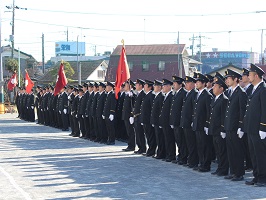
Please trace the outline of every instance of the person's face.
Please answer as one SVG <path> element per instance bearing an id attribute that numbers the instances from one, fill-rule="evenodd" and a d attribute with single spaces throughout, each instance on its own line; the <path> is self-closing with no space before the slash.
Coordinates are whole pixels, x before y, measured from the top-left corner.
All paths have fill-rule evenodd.
<path id="1" fill-rule="evenodd" d="M 247 84 L 248 83 L 250 82 L 249 77 L 250 76 L 244 75 L 242 77 L 242 82 Z"/>
<path id="2" fill-rule="evenodd" d="M 89 92 L 92 92 L 93 91 L 93 87 L 88 87 Z"/>
<path id="3" fill-rule="evenodd" d="M 212 82 L 208 82 L 206 85 L 207 88 L 211 88 L 212 86 Z"/>
<path id="4" fill-rule="evenodd" d="M 100 86 L 99 87 L 99 92 L 103 92 L 104 91 L 104 87 Z"/>
<path id="5" fill-rule="evenodd" d="M 257 76 L 258 78 L 258 76 L 256 72 L 249 72 L 249 81 L 252 83 L 254 83 L 256 79 Z"/>
<path id="6" fill-rule="evenodd" d="M 79 91 L 79 96 L 83 96 L 83 92 Z"/>
<path id="7" fill-rule="evenodd" d="M 233 86 L 235 82 L 232 77 L 227 77 L 226 79 L 226 83 L 229 87 Z"/>
<path id="8" fill-rule="evenodd" d="M 216 96 L 222 93 L 223 91 L 223 87 L 222 87 L 218 84 L 214 84 L 213 89 L 213 94 Z"/>
<path id="9" fill-rule="evenodd" d="M 196 88 L 199 90 L 203 89 L 205 87 L 205 83 L 203 83 L 200 81 L 196 81 Z"/>
<path id="10" fill-rule="evenodd" d="M 112 87 L 108 85 L 107 85 L 105 90 L 107 91 L 105 92 L 108 92 L 112 90 Z"/>
<path id="11" fill-rule="evenodd" d="M 126 92 L 130 91 L 130 87 L 129 83 L 126 83 L 124 89 Z"/>
<path id="12" fill-rule="evenodd" d="M 177 82 L 173 82 L 173 88 L 175 91 L 179 90 L 182 86 L 182 84 L 178 84 Z"/>
<path id="13" fill-rule="evenodd" d="M 87 87 L 84 87 L 83 85 L 83 91 L 86 92 L 87 91 Z"/>
<path id="14" fill-rule="evenodd" d="M 142 85 L 138 83 L 136 83 L 136 90 L 138 91 L 142 90 Z"/>
<path id="15" fill-rule="evenodd" d="M 154 85 L 154 92 L 156 93 L 161 91 L 162 90 L 162 86 L 158 85 Z"/>
<path id="16" fill-rule="evenodd" d="M 151 89 L 152 88 L 148 86 L 150 85 L 146 84 L 144 86 L 144 90 L 145 92 L 149 92 Z"/>
<path id="17" fill-rule="evenodd" d="M 186 82 L 185 85 L 185 89 L 189 91 L 195 88 L 195 83 L 193 82 Z"/>
<path id="18" fill-rule="evenodd" d="M 96 93 L 98 91 L 98 87 L 94 86 L 93 89 Z"/>
<path id="19" fill-rule="evenodd" d="M 170 91 L 171 89 L 171 85 L 163 85 L 163 92 L 166 93 Z"/>

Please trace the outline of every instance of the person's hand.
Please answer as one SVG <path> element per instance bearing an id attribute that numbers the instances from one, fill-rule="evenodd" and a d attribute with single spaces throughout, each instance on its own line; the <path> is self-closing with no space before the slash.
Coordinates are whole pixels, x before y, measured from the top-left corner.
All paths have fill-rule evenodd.
<path id="1" fill-rule="evenodd" d="M 226 138 L 226 133 L 225 132 L 221 132 L 220 134 L 223 139 Z"/>
<path id="2" fill-rule="evenodd" d="M 109 119 L 111 121 L 115 120 L 114 119 L 114 115 L 112 114 L 110 114 Z"/>
<path id="3" fill-rule="evenodd" d="M 208 135 L 208 128 L 206 127 L 204 127 L 204 132 L 205 130 L 206 135 Z"/>
<path id="4" fill-rule="evenodd" d="M 105 119 L 105 117 L 106 116 L 102 115 L 102 119 Z"/>
<path id="5" fill-rule="evenodd" d="M 130 124 L 133 124 L 134 122 L 134 117 L 130 117 L 129 120 Z"/>
<path id="6" fill-rule="evenodd" d="M 65 109 L 63 111 L 65 115 L 67 113 L 67 109 Z"/>
<path id="7" fill-rule="evenodd" d="M 242 132 L 240 127 L 239 129 L 238 127 L 237 133 L 239 138 L 242 138 L 244 134 L 243 130 Z"/>
<path id="8" fill-rule="evenodd" d="M 171 129 L 174 129 L 174 125 L 170 125 Z"/>
<path id="9" fill-rule="evenodd" d="M 262 131 L 259 131 L 259 134 L 261 139 L 265 139 L 266 137 L 266 132 Z"/>

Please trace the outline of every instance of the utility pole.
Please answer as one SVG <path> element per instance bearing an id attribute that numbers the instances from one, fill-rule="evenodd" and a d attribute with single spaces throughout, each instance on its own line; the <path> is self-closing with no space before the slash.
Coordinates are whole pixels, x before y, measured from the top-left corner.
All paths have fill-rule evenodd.
<path id="1" fill-rule="evenodd" d="M 45 63 L 44 50 L 44 35 L 42 32 L 42 71 L 44 75 L 45 69 Z"/>
<path id="2" fill-rule="evenodd" d="M 264 65 L 264 57 L 263 44 L 263 39 L 264 29 L 262 29 L 261 34 L 261 64 Z"/>
<path id="3" fill-rule="evenodd" d="M 180 50 L 180 46 L 179 43 L 180 45 L 179 38 L 180 38 L 179 35 L 179 30 L 178 33 L 177 43 L 178 47 L 178 72 L 180 73 L 177 75 L 181 77 L 182 75 L 182 67 L 180 65 L 180 52 L 179 54 Z"/>
<path id="4" fill-rule="evenodd" d="M 78 84 L 81 84 L 81 74 L 80 76 L 81 72 L 81 71 L 79 63 L 79 43 L 78 42 L 79 38 L 79 34 L 77 37 L 77 64 L 78 78 Z"/>
<path id="5" fill-rule="evenodd" d="M 11 58 L 14 58 L 14 31 L 15 25 L 14 27 L 15 17 L 15 9 L 20 9 L 27 10 L 27 8 L 23 8 L 16 6 L 15 5 L 15 0 L 13 0 L 12 8 L 11 6 L 6 6 L 6 8 L 11 9 L 12 9 L 12 23 L 11 21 L 12 25 L 12 35 L 11 33 L 10 38 L 12 49 L 11 54 Z"/>
<path id="6" fill-rule="evenodd" d="M 2 53 L 3 49 L 1 43 L 1 19 L 2 21 L 1 14 L 1 8 L 0 10 L 0 114 L 4 114 L 4 92 L 3 87 L 4 89 L 3 82 L 4 84 L 3 77 L 3 72 L 2 57 Z M 1 7 L 1 1 L 0 3 L 0 9 Z"/>
<path id="7" fill-rule="evenodd" d="M 69 38 L 68 33 L 68 26 L 67 28 L 67 32 L 66 32 L 67 34 L 67 43 L 69 39 L 68 38 Z"/>

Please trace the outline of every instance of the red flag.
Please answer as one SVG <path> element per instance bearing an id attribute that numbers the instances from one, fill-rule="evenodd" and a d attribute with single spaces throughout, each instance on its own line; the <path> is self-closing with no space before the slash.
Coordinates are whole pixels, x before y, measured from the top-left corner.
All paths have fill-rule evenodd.
<path id="1" fill-rule="evenodd" d="M 34 85 L 33 81 L 31 80 L 27 71 L 26 70 L 25 79 L 25 84 L 26 92 L 29 93 L 30 93 Z"/>
<path id="2" fill-rule="evenodd" d="M 130 78 L 130 75 L 127 61 L 126 56 L 125 48 L 123 44 L 120 58 L 116 74 L 115 92 L 115 96 L 117 100 L 118 98 L 118 93 L 120 92 L 120 88 L 122 84 Z"/>
<path id="3" fill-rule="evenodd" d="M 15 72 L 10 79 L 7 86 L 8 86 L 8 90 L 12 91 L 16 86 L 17 84 L 17 77 Z"/>
<path id="4" fill-rule="evenodd" d="M 58 72 L 55 88 L 54 91 L 54 96 L 56 96 L 67 84 L 67 79 L 64 72 L 64 66 L 62 61 Z"/>

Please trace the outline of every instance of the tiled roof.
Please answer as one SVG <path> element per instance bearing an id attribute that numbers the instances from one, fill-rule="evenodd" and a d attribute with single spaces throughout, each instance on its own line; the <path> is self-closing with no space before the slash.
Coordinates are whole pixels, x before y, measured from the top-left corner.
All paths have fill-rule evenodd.
<path id="1" fill-rule="evenodd" d="M 153 45 L 125 45 L 126 53 L 126 55 L 173 55 L 182 54 L 182 53 L 184 50 L 185 44 L 155 44 Z M 120 55 L 121 53 L 122 45 L 118 45 L 113 52 L 111 56 L 113 56 Z"/>
<path id="2" fill-rule="evenodd" d="M 81 61 L 81 80 L 86 80 L 89 75 L 103 62 L 105 61 L 103 60 L 98 60 L 94 61 Z M 49 71 L 43 75 L 38 81 L 41 82 L 51 82 L 55 81 L 56 77 L 53 77 L 51 73 L 51 71 Z M 78 80 L 77 63 L 72 61 L 68 63 L 72 66 L 72 67 L 75 73 L 74 74 L 72 77 L 66 77 L 74 80 Z"/>

